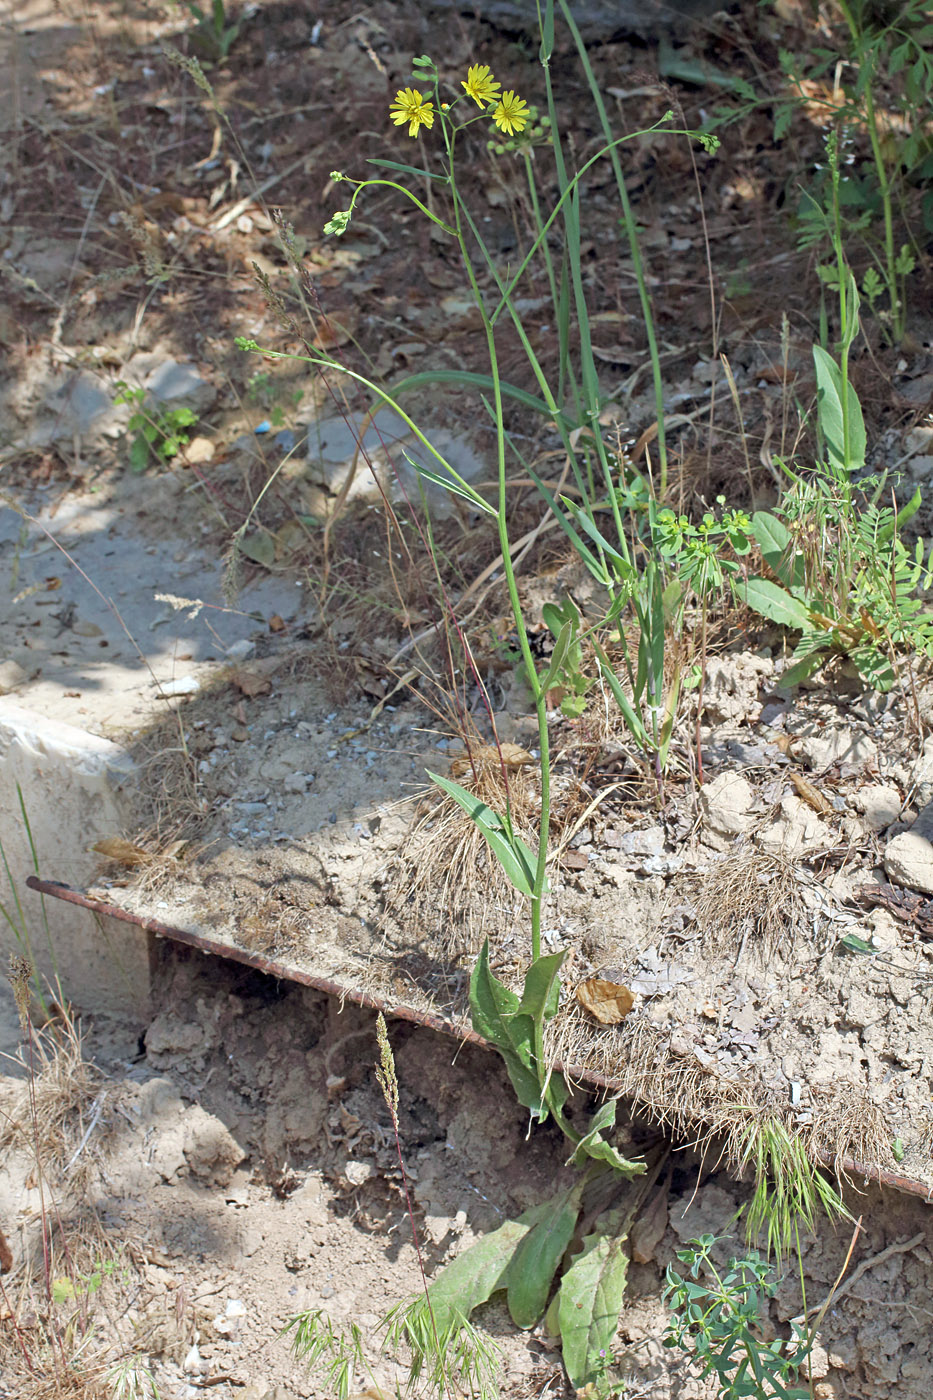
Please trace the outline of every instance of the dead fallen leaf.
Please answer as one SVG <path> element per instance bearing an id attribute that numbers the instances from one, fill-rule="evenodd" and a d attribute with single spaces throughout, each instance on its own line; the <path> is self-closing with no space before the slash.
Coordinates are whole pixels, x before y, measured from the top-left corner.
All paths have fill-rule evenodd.
<path id="1" fill-rule="evenodd" d="M 230 678 L 235 686 L 248 698 L 253 698 L 259 695 L 271 692 L 272 686 L 268 677 L 257 671 L 246 668 L 241 668 L 234 671 Z"/>
<path id="2" fill-rule="evenodd" d="M 450 767 L 450 772 L 453 777 L 458 777 L 470 771 L 473 766 L 482 767 L 487 769 L 498 767 L 502 763 L 508 769 L 518 769 L 534 764 L 535 760 L 529 752 L 520 746 L 509 742 L 502 742 L 498 748 L 492 745 L 478 745 L 472 750 L 472 754 L 460 754 L 453 758 Z"/>
<path id="3" fill-rule="evenodd" d="M 604 1025 L 618 1024 L 628 1015 L 634 1004 L 634 994 L 627 986 L 599 978 L 591 978 L 580 984 L 576 989 L 575 995 L 579 1003 L 600 1023 Z"/>
<path id="4" fill-rule="evenodd" d="M 13 1267 L 13 1255 L 4 1233 L 0 1229 L 0 1273 L 9 1273 Z"/>
<path id="5" fill-rule="evenodd" d="M 789 775 L 799 797 L 818 813 L 822 815 L 831 815 L 835 810 L 831 802 L 808 780 L 800 774 L 794 771 L 790 771 Z"/>
<path id="6" fill-rule="evenodd" d="M 589 859 L 587 855 L 578 851 L 572 850 L 567 850 L 561 855 L 560 860 L 561 864 L 565 869 L 572 870 L 582 870 L 587 868 L 589 863 Z"/>
<path id="7" fill-rule="evenodd" d="M 274 633 L 278 633 L 286 630 L 287 625 L 282 617 L 277 614 L 273 614 L 269 619 L 269 630 Z"/>
<path id="8" fill-rule="evenodd" d="M 637 1263 L 649 1263 L 655 1260 L 657 1248 L 667 1228 L 669 1204 L 668 1188 L 666 1187 L 659 1192 L 634 1223 L 630 1231 L 629 1240 L 632 1250 L 632 1258 Z"/>
<path id="9" fill-rule="evenodd" d="M 120 864 L 128 866 L 137 866 L 149 863 L 154 859 L 152 855 L 128 840 L 118 837 L 104 838 L 94 844 L 92 850 Z"/>

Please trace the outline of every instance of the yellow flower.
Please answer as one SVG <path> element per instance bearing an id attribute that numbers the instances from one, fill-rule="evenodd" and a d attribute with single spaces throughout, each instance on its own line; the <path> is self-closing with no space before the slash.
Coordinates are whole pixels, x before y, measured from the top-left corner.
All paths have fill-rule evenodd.
<path id="1" fill-rule="evenodd" d="M 492 115 L 496 127 L 510 135 L 520 133 L 526 125 L 528 120 L 528 104 L 511 90 L 503 93 L 501 98 Z"/>
<path id="2" fill-rule="evenodd" d="M 473 65 L 469 67 L 467 80 L 461 83 L 468 96 L 481 107 L 500 99 L 501 84 L 494 79 L 488 65 Z"/>
<path id="3" fill-rule="evenodd" d="M 408 122 L 408 133 L 411 138 L 417 136 L 420 126 L 423 125 L 430 130 L 433 125 L 434 117 L 433 103 L 425 101 L 422 93 L 416 89 L 407 88 L 398 90 L 395 100 L 390 108 L 390 115 L 393 123 L 400 126 Z"/>

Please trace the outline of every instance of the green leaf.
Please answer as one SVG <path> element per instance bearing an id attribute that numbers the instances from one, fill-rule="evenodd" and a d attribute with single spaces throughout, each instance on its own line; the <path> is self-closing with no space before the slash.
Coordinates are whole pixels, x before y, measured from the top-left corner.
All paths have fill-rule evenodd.
<path id="1" fill-rule="evenodd" d="M 809 613 L 804 603 L 773 582 L 752 576 L 745 584 L 736 586 L 737 595 L 753 610 L 779 624 L 800 630 L 809 624 Z"/>
<path id="2" fill-rule="evenodd" d="M 442 1336 L 457 1318 L 467 1319 L 471 1311 L 485 1302 L 499 1289 L 505 1287 L 507 1270 L 517 1247 L 542 1216 L 547 1204 L 526 1212 L 518 1221 L 509 1220 L 496 1230 L 486 1235 L 448 1265 L 430 1286 L 428 1292 L 438 1331 Z"/>
<path id="3" fill-rule="evenodd" d="M 535 1325 L 544 1314 L 553 1280 L 562 1258 L 573 1236 L 580 1210 L 585 1181 L 581 1179 L 563 1195 L 551 1201 L 546 1215 L 524 1237 L 515 1251 L 506 1276 L 508 1309 L 513 1320 L 519 1328 L 529 1328 Z"/>
<path id="4" fill-rule="evenodd" d="M 534 896 L 536 856 L 524 842 L 511 831 L 501 816 L 480 799 L 453 781 L 426 770 L 430 779 L 458 804 L 468 815 L 485 839 L 504 872 L 514 887 L 529 898 Z"/>
<path id="5" fill-rule="evenodd" d="M 615 1147 L 605 1141 L 602 1135 L 604 1131 L 614 1125 L 618 1099 L 611 1099 L 604 1103 L 593 1116 L 587 1131 L 577 1144 L 570 1161 L 581 1167 L 587 1157 L 605 1162 L 628 1178 L 643 1174 L 646 1170 L 645 1161 L 631 1161 L 624 1158 Z"/>
<path id="6" fill-rule="evenodd" d="M 368 158 L 367 163 L 375 166 L 392 170 L 402 173 L 409 173 L 420 178 L 425 178 L 449 184 L 449 176 L 430 172 L 426 170 L 399 163 L 385 158 Z"/>
<path id="7" fill-rule="evenodd" d="M 409 452 L 403 451 L 404 457 L 415 469 L 419 477 L 432 484 L 471 503 L 475 508 L 495 518 L 498 511 L 467 483 L 462 478 L 442 475 L 435 471 L 427 468 Z"/>
<path id="8" fill-rule="evenodd" d="M 130 447 L 129 458 L 131 469 L 136 474 L 141 474 L 146 471 L 149 459 L 149 446 L 145 436 L 140 432 L 133 440 Z"/>
<path id="9" fill-rule="evenodd" d="M 828 656 L 828 647 L 818 647 L 787 668 L 781 675 L 780 680 L 782 687 L 792 687 L 801 683 L 820 670 L 827 660 Z"/>
<path id="10" fill-rule="evenodd" d="M 573 634 L 573 624 L 570 620 L 563 624 L 557 635 L 557 639 L 553 650 L 548 668 L 539 678 L 540 690 L 547 691 L 554 686 L 561 674 L 570 648 Z"/>
<path id="11" fill-rule="evenodd" d="M 787 588 L 800 587 L 804 581 L 804 561 L 794 548 L 791 533 L 779 518 L 765 511 L 756 511 L 752 517 L 751 530 L 766 563 Z"/>
<path id="12" fill-rule="evenodd" d="M 519 998 L 490 972 L 488 938 L 484 943 L 471 975 L 469 997 L 472 1024 L 475 1031 L 496 1046 L 503 1058 L 512 1084 L 520 1103 L 542 1119 L 545 1112 L 533 1049 L 533 1022 L 525 1015 L 519 1016 Z"/>
<path id="13" fill-rule="evenodd" d="M 864 466 L 867 439 L 859 400 L 851 383 L 846 383 L 845 410 L 843 404 L 843 378 L 840 368 L 830 355 L 819 346 L 813 346 L 818 392 L 817 412 L 820 429 L 825 441 L 831 464 L 848 473 L 858 471 Z M 848 421 L 849 438 L 847 454 L 844 445 L 844 418 Z"/>
<path id="14" fill-rule="evenodd" d="M 275 541 L 272 535 L 264 530 L 257 530 L 240 538 L 238 545 L 239 551 L 248 558 L 265 567 L 270 567 L 275 560 Z"/>
<path id="15" fill-rule="evenodd" d="M 557 1013 L 559 997 L 559 971 L 568 951 L 564 949 L 558 952 L 541 956 L 530 965 L 527 971 L 519 1011 L 536 1021 L 550 1019 Z"/>
<path id="16" fill-rule="evenodd" d="M 562 1279 L 558 1297 L 558 1318 L 564 1364 L 572 1387 L 577 1391 L 597 1378 L 616 1333 L 625 1290 L 628 1262 L 623 1239 L 602 1234 L 592 1234 L 585 1237 L 582 1252 L 575 1257 Z"/>
<path id="17" fill-rule="evenodd" d="M 628 555 L 627 547 L 623 538 L 616 547 L 605 539 L 588 512 L 566 497 L 561 497 L 562 503 L 571 514 L 579 526 L 594 542 L 612 563 L 620 580 L 630 581 L 633 577 L 634 569 Z M 611 583 L 611 579 L 607 578 L 606 583 Z"/>

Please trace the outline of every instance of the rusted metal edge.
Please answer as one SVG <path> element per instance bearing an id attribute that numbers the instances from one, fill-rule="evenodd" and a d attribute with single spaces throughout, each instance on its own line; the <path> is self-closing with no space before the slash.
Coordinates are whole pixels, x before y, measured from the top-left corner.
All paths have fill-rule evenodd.
<path id="1" fill-rule="evenodd" d="M 405 1004 L 391 1002 L 220 941 L 168 925 L 154 918 L 136 914 L 88 895 L 64 883 L 42 879 L 33 875 L 26 878 L 26 886 L 35 891 L 84 908 L 98 915 L 131 924 L 156 936 L 184 944 L 205 954 L 226 958 L 282 980 L 291 981 L 384 1014 L 488 1050 L 496 1050 L 494 1045 L 467 1026 Z M 923 1200 L 933 1204 L 933 1188 L 918 1180 L 851 1158 L 838 1159 L 826 1151 L 817 1154 L 824 1165 L 847 1177 L 860 1178 Z M 554 1068 L 573 1080 L 596 1089 L 623 1092 L 625 1088 L 620 1081 L 587 1068 L 557 1063 Z"/>

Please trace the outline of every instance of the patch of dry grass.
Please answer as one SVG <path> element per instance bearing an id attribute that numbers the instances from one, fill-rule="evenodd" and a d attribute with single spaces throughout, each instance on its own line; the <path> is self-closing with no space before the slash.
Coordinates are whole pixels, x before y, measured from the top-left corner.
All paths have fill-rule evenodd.
<path id="1" fill-rule="evenodd" d="M 717 953 L 735 953 L 737 960 L 747 950 L 755 951 L 762 960 L 792 954 L 800 929 L 808 924 L 807 908 L 801 892 L 799 875 L 792 864 L 778 856 L 750 848 L 729 855 L 697 877 L 692 896 L 697 923 L 702 933 L 704 950 Z"/>

